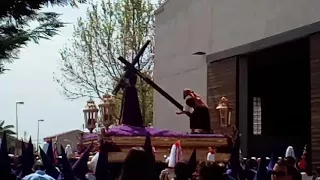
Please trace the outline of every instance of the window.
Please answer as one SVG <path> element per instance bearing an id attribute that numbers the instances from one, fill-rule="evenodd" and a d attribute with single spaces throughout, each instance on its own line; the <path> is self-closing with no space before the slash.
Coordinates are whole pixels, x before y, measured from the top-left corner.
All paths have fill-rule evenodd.
<path id="1" fill-rule="evenodd" d="M 261 135 L 262 133 L 262 119 L 261 102 L 261 98 L 259 97 L 254 97 L 253 100 L 253 134 L 256 135 Z"/>

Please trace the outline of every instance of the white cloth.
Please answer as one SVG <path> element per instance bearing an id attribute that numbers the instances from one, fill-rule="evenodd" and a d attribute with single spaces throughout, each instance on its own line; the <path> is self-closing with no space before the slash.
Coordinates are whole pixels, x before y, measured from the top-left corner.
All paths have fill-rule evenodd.
<path id="1" fill-rule="evenodd" d="M 99 156 L 99 152 L 97 152 L 92 158 L 90 162 L 90 166 L 92 171 L 93 171 L 94 174 L 96 169 L 96 168 Z"/>
<path id="2" fill-rule="evenodd" d="M 65 148 L 65 152 L 68 158 L 71 158 L 73 154 L 71 145 L 68 144 Z"/>
<path id="3" fill-rule="evenodd" d="M 170 157 L 171 156 L 168 156 L 165 161 L 165 163 L 169 163 Z"/>
<path id="4" fill-rule="evenodd" d="M 209 152 L 207 155 L 207 161 L 209 161 L 214 162 L 215 160 L 215 154 L 213 154 Z"/>
<path id="5" fill-rule="evenodd" d="M 47 154 L 48 149 L 49 145 L 49 143 L 45 142 L 42 147 L 42 150 Z"/>
<path id="6" fill-rule="evenodd" d="M 173 144 L 171 149 L 169 158 L 168 167 L 172 167 L 171 168 L 175 167 L 176 163 L 182 160 L 182 150 L 180 146 L 176 146 L 176 144 Z"/>
<path id="7" fill-rule="evenodd" d="M 312 180 L 313 178 L 313 176 L 308 176 L 305 172 L 301 172 L 302 180 Z"/>

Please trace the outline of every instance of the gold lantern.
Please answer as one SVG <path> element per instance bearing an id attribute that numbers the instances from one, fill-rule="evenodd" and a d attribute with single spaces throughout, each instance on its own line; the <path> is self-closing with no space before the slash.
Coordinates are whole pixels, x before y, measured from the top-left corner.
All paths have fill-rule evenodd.
<path id="1" fill-rule="evenodd" d="M 93 131 L 96 127 L 96 125 L 98 113 L 99 110 L 97 108 L 94 101 L 91 99 L 87 101 L 87 104 L 84 110 L 83 110 L 85 121 L 85 127 L 92 133 Z"/>
<path id="2" fill-rule="evenodd" d="M 223 127 L 230 126 L 231 116 L 231 109 L 229 105 L 228 100 L 226 97 L 222 97 L 220 100 L 220 101 L 217 107 L 216 108 L 219 112 L 220 122 L 220 126 Z"/>
<path id="3" fill-rule="evenodd" d="M 102 103 L 98 105 L 100 106 L 99 107 L 101 115 L 101 120 L 103 125 L 107 128 L 115 122 L 115 107 L 116 105 L 114 97 L 111 96 L 107 94 L 105 95 L 104 95 L 102 99 Z"/>

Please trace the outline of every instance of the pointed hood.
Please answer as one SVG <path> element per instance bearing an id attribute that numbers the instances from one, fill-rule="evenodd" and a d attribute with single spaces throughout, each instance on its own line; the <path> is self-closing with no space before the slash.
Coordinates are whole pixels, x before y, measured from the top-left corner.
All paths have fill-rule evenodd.
<path id="1" fill-rule="evenodd" d="M 290 156 L 294 158 L 295 160 L 296 158 L 295 153 L 293 147 L 292 146 L 288 146 L 286 150 L 285 157 L 289 157 Z"/>
<path id="2" fill-rule="evenodd" d="M 21 167 L 21 172 L 19 173 L 19 177 L 22 178 L 25 176 L 30 174 L 33 173 L 32 169 L 34 162 L 33 146 L 32 144 L 31 137 L 30 140 L 27 146 L 28 147 L 26 147 L 24 142 L 21 139 L 22 154 L 20 158 L 21 158 L 20 160 L 22 168 Z"/>
<path id="3" fill-rule="evenodd" d="M 278 160 L 278 158 L 274 155 L 276 154 L 272 153 L 271 156 L 269 163 L 267 169 L 268 167 L 268 171 L 272 171 L 274 166 Z"/>
<path id="4" fill-rule="evenodd" d="M 25 151 L 26 153 L 27 147 L 25 146 L 25 142 L 23 140 L 22 138 L 20 142 L 21 144 L 22 156 Z"/>
<path id="5" fill-rule="evenodd" d="M 63 173 L 64 180 L 73 180 L 75 179 L 73 174 L 71 165 L 68 159 L 64 149 L 62 146 L 60 146 L 62 159 L 61 158 L 61 162 L 63 167 L 62 173 Z"/>
<path id="6" fill-rule="evenodd" d="M 32 168 L 34 164 L 35 160 L 34 155 L 34 148 L 31 137 L 29 139 L 28 145 L 27 143 L 26 156 L 27 166 L 28 170 L 32 170 Z"/>
<path id="7" fill-rule="evenodd" d="M 88 171 L 89 171 L 88 167 L 88 163 L 90 152 L 92 148 L 93 143 L 91 143 L 81 156 L 75 163 L 72 167 L 72 170 L 75 176 L 80 179 L 85 179 L 85 176 Z"/>
<path id="8" fill-rule="evenodd" d="M 259 162 L 256 175 L 255 174 L 254 180 L 266 180 L 270 179 L 270 176 L 268 176 L 267 165 L 267 160 L 265 158 L 261 158 Z"/>
<path id="9" fill-rule="evenodd" d="M 4 179 L 9 180 L 13 179 L 13 175 L 11 170 L 10 159 L 8 155 L 7 142 L 7 137 L 6 132 L 4 132 L 2 137 L 0 153 L 0 179 Z"/>
<path id="10" fill-rule="evenodd" d="M 144 149 L 145 151 L 151 155 L 151 153 L 154 157 L 153 152 L 151 140 L 151 136 L 149 132 L 148 131 L 145 138 Z"/>
<path id="11" fill-rule="evenodd" d="M 188 163 L 188 167 L 189 173 L 188 177 L 191 178 L 193 173 L 196 171 L 197 166 L 197 162 L 196 158 L 197 154 L 196 153 L 196 149 L 194 149 L 189 159 Z"/>
<path id="12" fill-rule="evenodd" d="M 149 178 L 147 179 L 154 180 L 152 179 L 156 180 L 160 178 L 156 175 L 155 164 L 155 157 L 151 140 L 151 136 L 149 132 L 147 132 L 144 145 L 143 147 L 146 153 L 147 158 L 147 162 L 150 164 L 146 167 L 150 168 L 145 172 L 149 172 L 148 173 Z"/>
<path id="13" fill-rule="evenodd" d="M 236 136 L 236 139 L 231 151 L 231 153 L 229 161 L 229 168 L 227 172 L 228 175 L 237 180 L 238 179 L 239 179 L 241 175 L 243 170 L 240 163 L 240 157 L 239 153 L 240 145 L 240 139 L 239 132 L 237 131 L 235 132 Z"/>
<path id="14" fill-rule="evenodd" d="M 107 147 L 108 142 L 104 143 L 102 139 L 100 142 L 100 149 L 96 167 L 95 172 L 95 174 L 96 180 L 111 180 L 109 173 L 108 152 L 109 154 Z"/>
<path id="15" fill-rule="evenodd" d="M 30 135 L 29 141 L 27 145 L 27 149 L 30 154 L 31 151 L 33 155 L 34 151 L 34 146 L 33 145 L 31 136 Z"/>
<path id="16" fill-rule="evenodd" d="M 56 179 L 59 177 L 60 173 L 52 163 L 48 157 L 43 150 L 39 147 L 41 160 L 42 160 L 42 163 L 46 171 L 46 175 L 47 174 Z"/>
<path id="17" fill-rule="evenodd" d="M 172 145 L 170 153 L 168 167 L 174 168 L 177 162 L 178 162 L 182 160 L 182 150 L 180 141 L 177 141 L 176 143 Z"/>
<path id="18" fill-rule="evenodd" d="M 49 141 L 48 144 L 48 148 L 46 154 L 51 163 L 54 164 L 54 157 L 53 148 L 52 141 Z"/>

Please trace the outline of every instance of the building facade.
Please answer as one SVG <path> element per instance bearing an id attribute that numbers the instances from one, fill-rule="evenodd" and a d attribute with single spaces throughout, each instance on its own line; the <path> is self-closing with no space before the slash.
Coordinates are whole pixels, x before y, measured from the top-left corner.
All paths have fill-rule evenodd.
<path id="1" fill-rule="evenodd" d="M 219 114 L 215 108 L 223 95 L 229 99 L 232 109 L 231 124 L 237 126 L 242 133 L 241 144 L 244 155 L 258 155 L 252 149 L 264 142 L 265 146 L 260 146 L 266 149 L 277 140 L 279 144 L 289 145 L 296 142 L 295 146 L 300 149 L 307 143 L 311 148 L 313 168 L 320 164 L 320 129 L 320 106 L 319 102 L 320 92 L 318 85 L 320 80 L 320 60 L 320 11 L 316 8 L 320 6 L 320 1 L 314 0 L 307 1 L 291 0 L 278 1 L 274 0 L 264 1 L 240 0 L 236 1 L 226 0 L 211 1 L 207 0 L 167 0 L 156 12 L 156 51 L 154 77 L 156 83 L 182 103 L 182 89 L 190 88 L 197 92 L 206 100 L 209 107 L 213 129 L 217 132 L 221 132 L 219 121 Z M 154 102 L 154 126 L 173 130 L 188 131 L 189 124 L 187 117 L 179 117 L 175 115 L 176 108 L 155 91 Z M 206 52 L 204 56 L 193 56 L 192 54 L 199 51 Z M 286 133 L 288 137 L 278 138 Z"/>
<path id="2" fill-rule="evenodd" d="M 51 141 L 55 143 L 56 143 L 59 155 L 60 153 L 60 145 L 61 145 L 65 148 L 68 144 L 71 145 L 73 151 L 77 151 L 77 144 L 79 140 L 80 133 L 83 133 L 83 131 L 79 130 L 71 130 L 71 131 L 60 133 L 52 136 L 46 137 L 44 138 L 44 142 Z"/>

